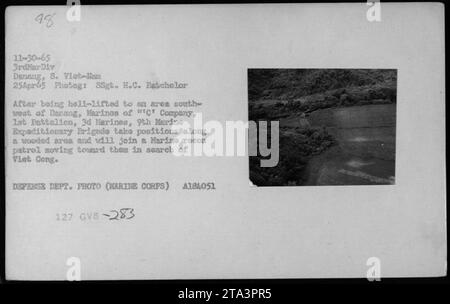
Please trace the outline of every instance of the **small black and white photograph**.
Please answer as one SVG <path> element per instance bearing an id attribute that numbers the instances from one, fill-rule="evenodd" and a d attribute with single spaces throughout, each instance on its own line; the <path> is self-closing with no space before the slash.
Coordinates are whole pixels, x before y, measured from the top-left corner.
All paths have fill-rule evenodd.
<path id="1" fill-rule="evenodd" d="M 264 167 L 260 165 L 261 155 L 250 156 L 250 182 L 256 186 L 303 186 L 336 185 L 395 185 L 397 69 L 248 69 L 249 121 L 260 122 L 279 122 L 279 160 L 277 165 L 272 167 Z"/>

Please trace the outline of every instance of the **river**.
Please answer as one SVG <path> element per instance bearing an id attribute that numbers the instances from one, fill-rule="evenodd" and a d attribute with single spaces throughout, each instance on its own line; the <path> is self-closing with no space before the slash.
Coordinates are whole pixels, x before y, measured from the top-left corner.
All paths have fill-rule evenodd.
<path id="1" fill-rule="evenodd" d="M 329 133 L 333 135 L 337 143 L 326 151 L 310 159 L 306 171 L 306 185 L 359 185 L 382 184 L 393 184 L 395 180 L 395 140 L 396 118 L 396 103 L 392 104 L 370 105 L 325 109 L 312 112 L 308 118 L 311 126 L 325 126 Z"/>

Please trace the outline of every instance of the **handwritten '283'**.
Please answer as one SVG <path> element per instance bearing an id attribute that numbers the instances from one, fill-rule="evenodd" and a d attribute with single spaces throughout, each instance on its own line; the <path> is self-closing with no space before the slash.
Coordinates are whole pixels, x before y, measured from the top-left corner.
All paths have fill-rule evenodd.
<path id="1" fill-rule="evenodd" d="M 53 20 L 53 16 L 54 18 L 55 13 L 51 14 L 46 14 L 40 13 L 42 14 L 37 15 L 34 20 L 40 24 L 45 24 L 47 28 L 48 28 L 52 27 L 54 23 Z"/>
<path id="2" fill-rule="evenodd" d="M 134 210 L 133 208 L 120 208 L 122 209 L 114 210 L 110 210 L 109 213 L 104 213 L 103 215 L 109 218 L 109 220 L 127 220 L 131 219 L 135 217 Z"/>

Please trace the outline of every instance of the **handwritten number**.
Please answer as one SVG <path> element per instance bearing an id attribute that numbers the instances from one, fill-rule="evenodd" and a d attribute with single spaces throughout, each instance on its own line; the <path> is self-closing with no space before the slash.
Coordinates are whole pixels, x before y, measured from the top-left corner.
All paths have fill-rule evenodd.
<path id="1" fill-rule="evenodd" d="M 53 15 L 48 15 L 43 18 L 47 21 L 46 25 L 47 27 L 51 27 L 53 25 L 53 21 L 52 19 Z"/>
<path id="2" fill-rule="evenodd" d="M 38 14 L 40 15 L 36 16 L 35 21 L 36 21 L 41 24 L 42 24 L 43 16 L 45 15 L 41 14 Z"/>
<path id="3" fill-rule="evenodd" d="M 102 214 L 105 216 L 109 217 L 109 220 L 131 219 L 135 217 L 134 210 L 133 208 L 122 208 L 118 210 L 110 210 L 110 214 Z"/>
<path id="4" fill-rule="evenodd" d="M 114 210 L 109 211 L 116 214 L 116 215 L 110 218 L 110 220 L 118 220 L 118 217 L 119 213 L 115 210 Z"/>
<path id="5" fill-rule="evenodd" d="M 42 13 L 35 17 L 35 21 L 41 24 L 45 23 L 46 27 L 48 28 L 52 27 L 54 23 L 53 20 L 53 16 L 56 14 L 49 14 L 45 15 Z"/>
<path id="6" fill-rule="evenodd" d="M 135 217 L 134 210 L 133 208 L 122 208 L 121 211 L 123 210 L 124 214 L 126 214 L 128 210 L 128 217 L 125 219 L 130 219 L 134 217 Z"/>

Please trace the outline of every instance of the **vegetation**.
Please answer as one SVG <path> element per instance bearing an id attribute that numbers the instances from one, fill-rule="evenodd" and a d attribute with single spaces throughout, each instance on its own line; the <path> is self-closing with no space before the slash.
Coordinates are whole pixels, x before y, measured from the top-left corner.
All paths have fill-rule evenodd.
<path id="1" fill-rule="evenodd" d="M 293 100 L 298 98 L 328 91 L 338 92 L 337 89 L 356 87 L 372 86 L 383 83 L 388 87 L 394 85 L 395 89 L 396 77 L 396 70 L 380 69 L 378 70 L 368 69 L 273 69 L 250 69 L 248 72 L 249 86 L 249 100 L 254 101 L 264 99 Z"/>
<path id="2" fill-rule="evenodd" d="M 307 114 L 320 109 L 336 107 L 344 107 L 360 105 L 392 103 L 396 102 L 396 70 L 332 69 L 252 69 L 248 71 L 249 86 L 248 90 L 249 98 L 249 120 L 276 120 L 280 121 L 292 117 L 296 117 L 302 113 Z M 300 185 L 305 182 L 302 177 L 308 161 L 312 156 L 320 153 L 337 143 L 324 127 L 307 127 L 285 126 L 280 129 L 280 157 L 279 164 L 272 168 L 261 168 L 259 156 L 250 157 L 250 178 L 253 183 L 259 186 Z"/>
<path id="3" fill-rule="evenodd" d="M 301 185 L 304 181 L 302 177 L 309 158 L 313 155 L 319 154 L 334 144 L 334 140 L 330 134 L 323 128 L 308 128 L 304 129 L 296 128 L 296 133 L 288 132 L 290 128 L 280 129 L 280 147 L 279 162 L 277 166 L 273 167 L 261 167 L 260 162 L 261 156 L 256 156 L 250 157 L 250 179 L 255 185 L 264 186 Z"/>

